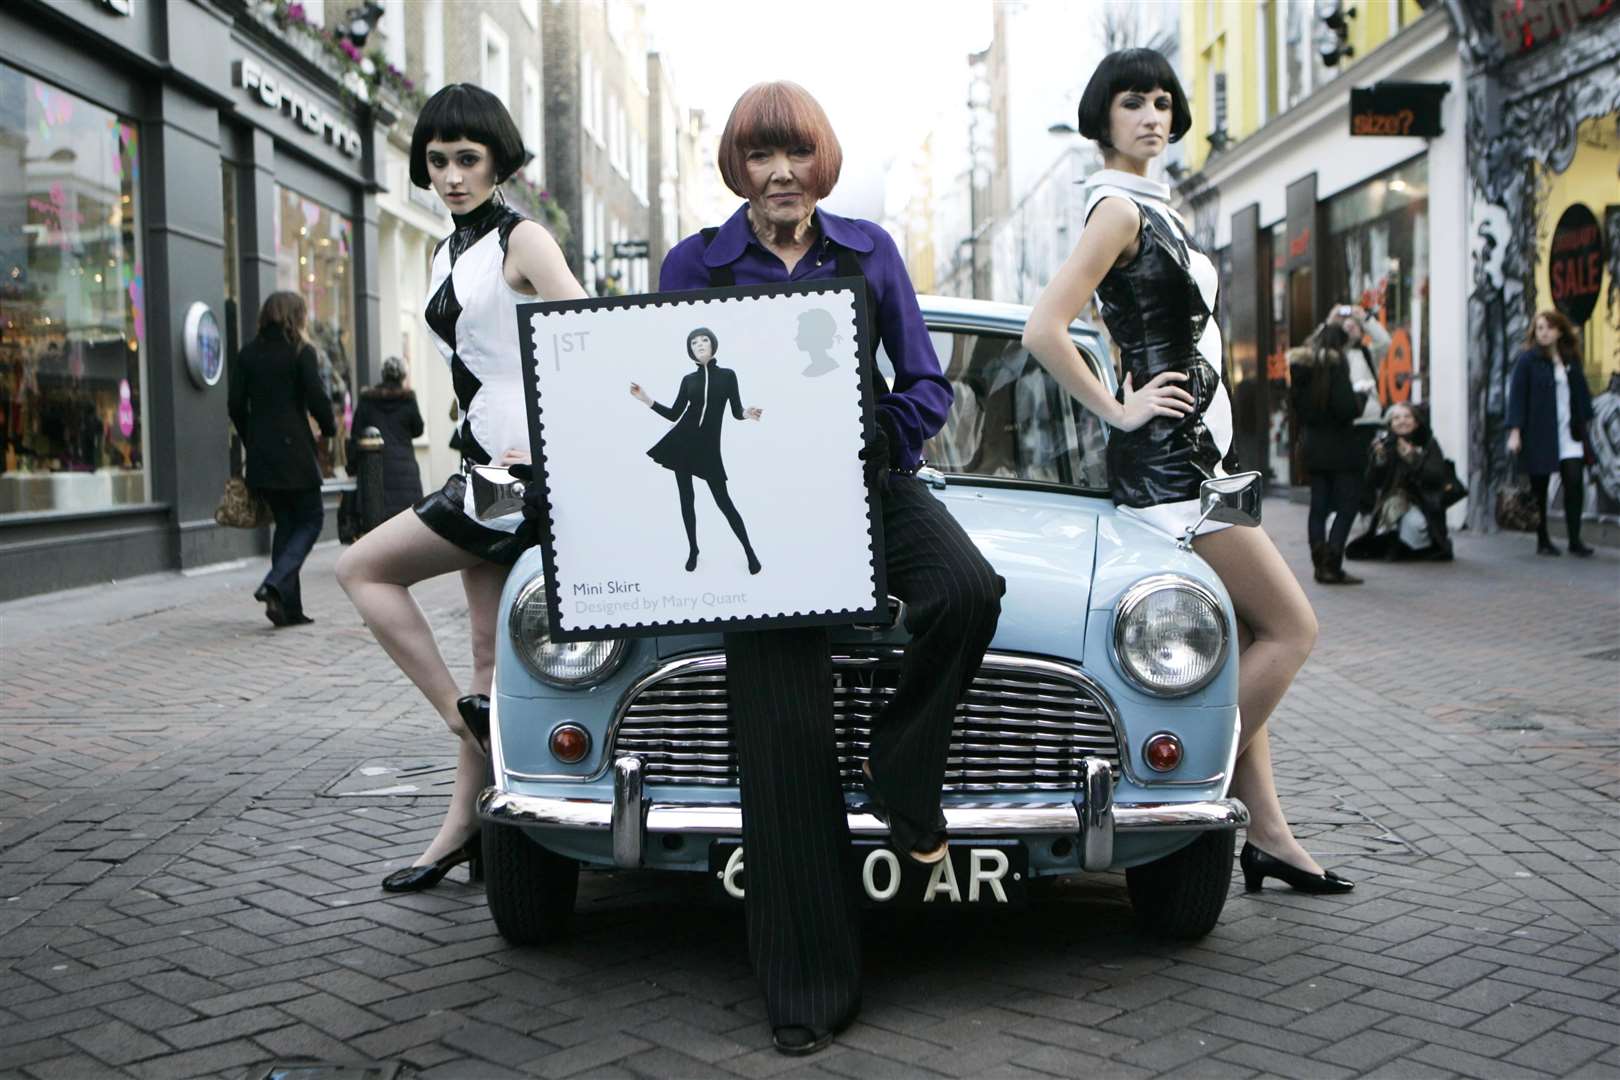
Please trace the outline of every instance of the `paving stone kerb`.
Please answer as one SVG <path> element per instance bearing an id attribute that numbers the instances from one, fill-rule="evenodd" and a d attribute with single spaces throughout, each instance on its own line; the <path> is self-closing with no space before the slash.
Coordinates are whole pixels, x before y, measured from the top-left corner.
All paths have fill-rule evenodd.
<path id="1" fill-rule="evenodd" d="M 1317 653 L 1273 722 L 1284 801 L 1310 845 L 1361 885 L 1345 898 L 1233 892 L 1218 930 L 1197 945 L 1168 946 L 1136 935 L 1117 875 L 1044 889 L 1022 917 L 871 915 L 865 1012 L 835 1050 L 803 1062 L 774 1055 L 745 958 L 741 913 L 690 875 L 594 875 L 582 884 L 575 935 L 554 949 L 510 949 L 493 931 L 478 891 L 456 880 L 427 895 L 386 897 L 376 882 L 424 846 L 443 807 L 439 799 L 334 799 L 322 793 L 363 760 L 438 762 L 448 750 L 442 728 L 379 650 L 331 581 L 336 547 L 318 549 L 305 574 L 313 627 L 273 632 L 248 597 L 261 564 L 190 578 L 172 575 L 0 605 L 0 1073 L 31 1076 L 240 1076 L 276 1058 L 398 1059 L 418 1075 L 1097 1076 L 1620 1075 L 1620 971 L 1616 954 L 1620 773 L 1620 559 L 1536 559 L 1527 536 L 1460 537 L 1453 566 L 1371 566 L 1361 588 L 1308 587 L 1323 627 Z M 417 590 L 449 656 L 465 659 L 464 607 L 454 579 Z M 1301 508 L 1271 499 L 1267 525 L 1298 573 L 1306 571 Z"/>

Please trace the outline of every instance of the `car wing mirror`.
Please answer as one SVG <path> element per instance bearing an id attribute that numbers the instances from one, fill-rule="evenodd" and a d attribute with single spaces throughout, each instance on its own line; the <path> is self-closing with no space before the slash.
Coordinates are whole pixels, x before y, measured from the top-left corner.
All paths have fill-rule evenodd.
<path id="1" fill-rule="evenodd" d="M 1257 527 L 1261 522 L 1262 474 L 1256 470 L 1205 480 L 1200 487 L 1200 518 L 1188 527 L 1179 545 L 1183 550 L 1190 550 L 1193 538 L 1204 521 L 1210 520 L 1245 527 Z"/>

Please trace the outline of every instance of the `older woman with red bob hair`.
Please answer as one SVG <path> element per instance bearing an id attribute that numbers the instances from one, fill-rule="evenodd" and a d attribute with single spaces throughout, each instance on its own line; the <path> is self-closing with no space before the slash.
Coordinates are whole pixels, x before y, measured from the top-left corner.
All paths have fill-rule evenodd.
<path id="1" fill-rule="evenodd" d="M 864 454 L 868 483 L 882 488 L 884 554 L 889 590 L 906 603 L 910 636 L 895 693 L 873 723 L 871 751 L 863 766 L 870 803 L 889 825 L 892 845 L 907 862 L 931 866 L 948 856 L 940 798 L 954 713 L 994 634 L 1004 584 L 959 525 L 916 477 L 924 441 L 941 428 L 952 401 L 898 249 L 889 234 L 872 222 L 839 217 L 816 207 L 838 182 L 842 151 L 822 108 L 806 90 L 790 82 L 752 86 L 736 103 L 722 135 L 718 161 L 725 184 L 745 201 L 723 225 L 688 237 L 670 251 L 661 268 L 660 289 L 668 291 L 860 276 L 865 279 L 874 326 L 894 369 L 893 384 L 878 386 L 878 434 Z M 741 767 L 748 941 L 778 1049 L 791 1055 L 815 1052 L 852 1021 L 861 1002 L 858 896 L 846 864 L 850 843 L 834 729 L 828 632 L 814 628 L 725 635 L 732 723 Z"/>

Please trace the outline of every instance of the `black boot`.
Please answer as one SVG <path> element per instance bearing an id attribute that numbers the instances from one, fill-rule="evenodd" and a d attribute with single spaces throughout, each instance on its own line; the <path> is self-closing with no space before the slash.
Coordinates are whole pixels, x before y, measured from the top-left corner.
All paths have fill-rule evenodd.
<path id="1" fill-rule="evenodd" d="M 1317 579 L 1327 584 L 1344 585 L 1358 585 L 1363 583 L 1363 579 L 1346 573 L 1343 568 L 1343 550 L 1329 546 L 1324 549 L 1323 562 L 1323 576 Z"/>
<path id="2" fill-rule="evenodd" d="M 1325 576 L 1324 565 L 1324 557 L 1326 550 L 1326 543 L 1312 543 L 1310 547 L 1313 566 L 1313 578 L 1318 583 L 1330 583 Z"/>

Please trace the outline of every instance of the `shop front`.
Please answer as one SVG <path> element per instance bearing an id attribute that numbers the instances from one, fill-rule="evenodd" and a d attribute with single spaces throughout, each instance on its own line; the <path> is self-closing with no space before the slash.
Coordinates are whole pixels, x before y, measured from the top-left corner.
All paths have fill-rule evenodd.
<path id="1" fill-rule="evenodd" d="M 377 329 L 375 192 L 371 144 L 378 113 L 345 93 L 330 73 L 255 18 L 246 4 L 25 3 L 0 8 L 0 582 L 0 599 L 253 555 L 268 549 L 266 535 L 218 528 L 211 517 L 227 476 L 237 466 L 226 408 L 231 360 L 256 328 L 256 311 L 269 292 L 289 288 L 306 298 L 324 386 L 345 429 L 357 387 L 372 375 Z M 320 448 L 332 506 L 346 479 L 342 431 Z"/>
<path id="2" fill-rule="evenodd" d="M 1536 311 L 1561 310 L 1579 329 L 1584 374 L 1594 395 L 1606 394 L 1620 371 L 1620 177 L 1620 4 L 1612 0 L 1575 0 L 1562 4 L 1527 4 L 1514 0 L 1468 4 L 1469 124 L 1480 133 L 1478 150 L 1471 155 L 1467 191 L 1471 260 L 1468 304 L 1470 403 L 1475 418 L 1472 489 L 1492 492 L 1509 478 L 1513 466 L 1505 447 L 1506 386 L 1514 355 L 1524 346 Z M 1586 514 L 1613 517 L 1620 509 L 1620 463 L 1612 451 L 1620 437 L 1619 429 L 1610 438 L 1589 439 L 1600 466 L 1589 473 L 1603 481 L 1586 501 Z M 1488 501 L 1476 504 L 1469 520 L 1489 529 Z"/>
<path id="3" fill-rule="evenodd" d="M 1221 253 L 1236 445 L 1240 465 L 1262 469 L 1275 487 L 1305 483 L 1288 396 L 1288 349 L 1305 343 L 1339 304 L 1362 307 L 1391 341 L 1379 370 L 1377 391 L 1381 404 L 1424 404 L 1447 454 L 1460 460 L 1466 449 L 1464 212 L 1454 199 L 1432 204 L 1430 191 L 1459 190 L 1464 183 L 1466 137 L 1460 61 L 1445 12 L 1436 10 L 1356 64 L 1353 77 L 1330 81 L 1258 132 L 1205 164 L 1192 197 L 1213 227 L 1213 244 Z M 1351 103 L 1356 85 L 1416 86 L 1435 105 L 1428 135 L 1408 134 L 1364 121 L 1357 132 Z"/>

